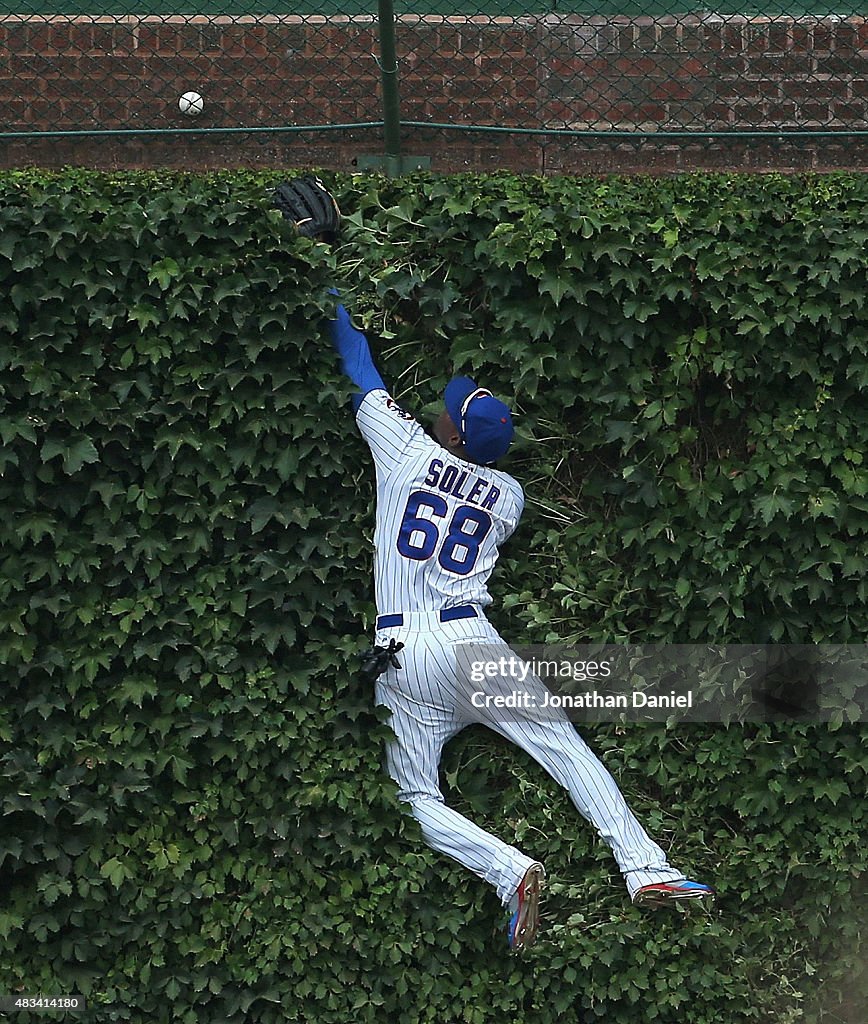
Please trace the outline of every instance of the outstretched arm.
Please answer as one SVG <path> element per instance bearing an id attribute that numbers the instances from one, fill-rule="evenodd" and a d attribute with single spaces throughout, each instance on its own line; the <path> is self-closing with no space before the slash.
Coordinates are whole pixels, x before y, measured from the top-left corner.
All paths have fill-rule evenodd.
<path id="1" fill-rule="evenodd" d="M 372 452 L 378 472 L 389 473 L 399 465 L 403 453 L 413 439 L 425 433 L 413 417 L 398 406 L 391 397 L 373 362 L 366 336 L 352 325 L 349 314 L 341 303 L 337 307 L 337 319 L 328 323 L 335 349 L 340 355 L 343 370 L 360 390 L 351 396 L 358 428 Z M 337 289 L 332 289 L 332 294 L 338 295 Z"/>
<path id="2" fill-rule="evenodd" d="M 352 325 L 349 314 L 343 304 L 337 306 L 337 319 L 329 322 L 329 326 L 334 346 L 340 356 L 343 371 L 360 390 L 352 396 L 353 410 L 357 413 L 366 393 L 377 390 L 387 390 L 383 381 L 374 364 L 366 336 Z"/>

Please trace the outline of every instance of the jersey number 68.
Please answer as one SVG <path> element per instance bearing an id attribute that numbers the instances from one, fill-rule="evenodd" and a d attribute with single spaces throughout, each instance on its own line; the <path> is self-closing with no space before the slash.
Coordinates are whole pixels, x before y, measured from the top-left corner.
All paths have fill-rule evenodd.
<path id="1" fill-rule="evenodd" d="M 466 575 L 472 572 L 478 556 L 480 545 L 492 526 L 492 520 L 488 513 L 481 509 L 464 505 L 457 508 L 448 524 L 445 536 L 437 558 L 439 565 L 445 570 L 460 575 Z M 449 510 L 447 502 L 440 496 L 423 490 L 418 490 L 411 493 L 406 506 L 398 536 L 397 549 L 403 556 L 416 560 L 426 560 L 432 557 L 437 549 L 440 536 L 439 526 L 430 518 L 424 518 L 419 515 L 420 509 L 426 507 L 431 510 L 433 517 L 445 519 Z M 421 543 L 417 543 L 417 534 L 421 534 Z"/>

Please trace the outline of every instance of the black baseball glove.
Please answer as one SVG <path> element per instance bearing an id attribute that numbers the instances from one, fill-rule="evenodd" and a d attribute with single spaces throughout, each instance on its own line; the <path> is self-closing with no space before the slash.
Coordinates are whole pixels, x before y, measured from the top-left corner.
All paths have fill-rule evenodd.
<path id="1" fill-rule="evenodd" d="M 273 196 L 273 203 L 299 234 L 331 243 L 335 241 L 339 233 L 341 214 L 337 203 L 318 177 L 308 174 L 278 185 Z"/>
<path id="2" fill-rule="evenodd" d="M 400 669 L 401 665 L 396 656 L 404 647 L 404 643 L 397 643 L 394 639 L 390 639 L 389 645 L 374 645 L 361 656 L 360 677 L 367 682 L 373 682 L 391 666 Z"/>

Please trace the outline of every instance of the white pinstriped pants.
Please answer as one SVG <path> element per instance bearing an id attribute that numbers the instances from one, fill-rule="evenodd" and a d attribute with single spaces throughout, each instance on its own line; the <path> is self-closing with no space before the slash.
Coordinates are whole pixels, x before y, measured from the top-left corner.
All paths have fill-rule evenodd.
<path id="1" fill-rule="evenodd" d="M 426 842 L 433 848 L 448 855 L 494 886 L 504 905 L 510 900 L 533 859 L 487 832 L 445 804 L 439 785 L 438 769 L 444 744 L 471 723 L 483 723 L 525 750 L 568 791 L 576 807 L 611 847 L 631 897 L 644 884 L 678 880 L 685 876 L 670 866 L 662 849 L 651 840 L 628 807 L 613 777 L 583 740 L 567 717 L 539 719 L 520 709 L 498 710 L 472 707 L 457 681 L 455 645 L 468 642 L 502 646 L 504 657 L 511 657 L 511 649 L 477 608 L 477 617 L 441 623 L 437 613 L 404 613 L 404 625 L 377 630 L 376 643 L 387 644 L 392 638 L 406 645 L 398 656 L 402 668 L 391 667 L 376 682 L 376 701 L 392 710 L 389 724 L 396 738 L 387 745 L 387 770 L 399 786 L 399 799 L 408 803 L 414 817 L 419 821 Z"/>

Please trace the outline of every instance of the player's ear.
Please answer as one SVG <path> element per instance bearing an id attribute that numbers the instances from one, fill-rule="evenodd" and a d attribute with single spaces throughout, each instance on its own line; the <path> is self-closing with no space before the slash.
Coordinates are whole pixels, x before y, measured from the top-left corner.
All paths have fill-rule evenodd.
<path id="1" fill-rule="evenodd" d="M 458 428 L 447 411 L 444 410 L 443 417 L 444 427 L 447 434 L 447 438 L 449 446 L 454 447 L 461 444 L 462 442 Z"/>

